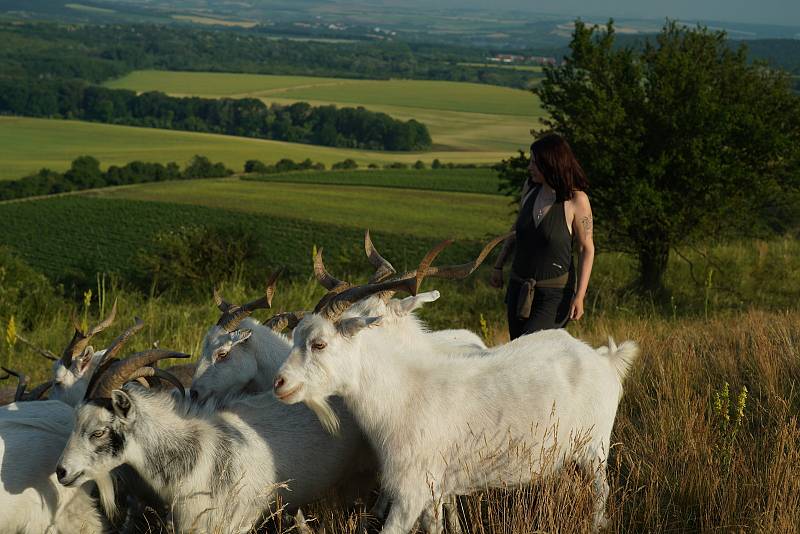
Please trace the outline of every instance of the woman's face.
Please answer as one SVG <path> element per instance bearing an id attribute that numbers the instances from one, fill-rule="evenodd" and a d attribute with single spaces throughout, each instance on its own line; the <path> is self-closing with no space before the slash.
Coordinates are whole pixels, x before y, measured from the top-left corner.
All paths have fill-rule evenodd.
<path id="1" fill-rule="evenodd" d="M 533 182 L 538 183 L 544 183 L 544 177 L 536 164 L 535 156 L 532 151 L 530 157 L 530 162 L 528 168 L 529 174 Z"/>

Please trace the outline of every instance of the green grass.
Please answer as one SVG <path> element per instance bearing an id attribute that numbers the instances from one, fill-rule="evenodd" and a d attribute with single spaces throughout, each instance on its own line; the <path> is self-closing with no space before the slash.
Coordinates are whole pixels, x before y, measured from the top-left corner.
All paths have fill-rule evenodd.
<path id="1" fill-rule="evenodd" d="M 427 125 L 437 150 L 450 150 L 474 152 L 513 152 L 529 144 L 531 130 L 544 115 L 537 98 L 527 91 L 470 83 L 399 80 L 384 81 L 310 77 L 215 73 L 136 71 L 120 79 L 106 83 L 109 87 L 130 89 L 138 91 L 159 90 L 170 94 L 212 97 L 259 98 L 269 103 L 289 104 L 301 100 L 317 105 L 362 106 L 374 111 L 383 112 L 402 120 L 415 119 Z"/>
<path id="2" fill-rule="evenodd" d="M 495 171 L 487 168 L 465 169 L 410 170 L 396 169 L 310 172 L 294 172 L 260 175 L 244 175 L 241 179 L 249 181 L 325 184 L 328 185 L 348 185 L 397 188 L 490 194 L 499 194 L 498 189 L 499 180 Z"/>
<path id="3" fill-rule="evenodd" d="M 489 234 L 499 235 L 509 227 L 510 210 L 508 199 L 502 196 L 467 193 L 441 192 L 375 187 L 322 185 L 293 183 L 269 183 L 253 181 L 242 181 L 234 178 L 154 183 L 91 191 L 85 194 L 95 197 L 162 202 L 203 206 L 251 214 L 264 214 L 277 217 L 300 218 L 314 224 L 348 227 L 362 230 L 368 228 L 390 233 L 411 234 L 428 238 L 479 238 Z"/>
<path id="4" fill-rule="evenodd" d="M 445 162 L 480 163 L 493 163 L 508 156 L 509 152 L 499 151 L 489 152 L 439 151 L 420 153 L 397 153 L 333 148 L 219 135 L 113 125 L 64 120 L 0 117 L 0 180 L 17 179 L 46 167 L 59 171 L 68 169 L 71 161 L 78 156 L 88 154 L 98 158 L 104 168 L 112 164 L 120 165 L 135 160 L 164 163 L 174 161 L 182 165 L 198 154 L 205 155 L 215 161 L 220 161 L 240 172 L 246 159 L 257 159 L 270 164 L 284 157 L 299 161 L 310 158 L 328 165 L 351 157 L 363 165 L 370 163 L 382 164 L 397 161 L 412 163 L 419 159 L 429 164 L 435 157 Z"/>

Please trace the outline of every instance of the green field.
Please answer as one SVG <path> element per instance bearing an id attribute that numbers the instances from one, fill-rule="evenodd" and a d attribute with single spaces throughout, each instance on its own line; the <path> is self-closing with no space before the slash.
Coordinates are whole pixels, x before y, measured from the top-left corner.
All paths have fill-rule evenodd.
<path id="1" fill-rule="evenodd" d="M 488 233 L 499 234 L 507 230 L 510 211 L 508 200 L 502 196 L 462 193 L 421 191 L 412 189 L 400 190 L 392 188 L 285 183 L 269 183 L 253 181 L 243 181 L 233 178 L 153 183 L 90 191 L 85 194 L 94 197 L 195 205 L 247 213 L 264 214 L 276 217 L 301 218 L 315 224 L 330 225 L 360 229 L 369 228 L 389 233 L 410 234 L 431 238 L 447 237 L 464 238 L 480 238 Z"/>
<path id="2" fill-rule="evenodd" d="M 489 152 L 437 151 L 422 153 L 398 153 L 343 149 L 220 135 L 101 124 L 66 120 L 0 117 L 0 180 L 17 179 L 46 167 L 59 171 L 68 169 L 71 161 L 79 155 L 89 154 L 99 159 L 104 168 L 112 164 L 120 165 L 136 160 L 164 163 L 174 161 L 182 165 L 198 154 L 205 155 L 215 161 L 222 161 L 231 168 L 241 172 L 246 159 L 257 159 L 270 164 L 284 157 L 299 161 L 310 158 L 328 165 L 351 157 L 363 165 L 371 163 L 383 164 L 397 161 L 412 163 L 419 159 L 429 164 L 435 157 L 445 162 L 478 163 L 493 163 L 508 156 L 506 151 Z"/>
<path id="3" fill-rule="evenodd" d="M 175 95 L 188 95 L 212 97 L 259 98 L 267 102 L 289 104 L 301 100 L 316 105 L 363 106 L 371 110 L 384 112 L 398 119 L 415 119 L 427 125 L 437 149 L 477 152 L 503 151 L 510 153 L 529 144 L 531 128 L 538 126 L 538 120 L 544 116 L 537 98 L 531 92 L 481 84 L 435 81 L 401 80 L 369 80 L 240 74 L 149 71 L 137 71 L 105 85 L 114 88 L 125 88 L 139 91 L 158 90 Z"/>
<path id="4" fill-rule="evenodd" d="M 498 188 L 499 180 L 496 171 L 487 168 L 459 169 L 413 170 L 394 169 L 314 172 L 294 172 L 259 175 L 243 175 L 242 180 L 268 182 L 308 183 L 332 185 L 348 185 L 397 188 L 491 194 L 499 194 Z"/>

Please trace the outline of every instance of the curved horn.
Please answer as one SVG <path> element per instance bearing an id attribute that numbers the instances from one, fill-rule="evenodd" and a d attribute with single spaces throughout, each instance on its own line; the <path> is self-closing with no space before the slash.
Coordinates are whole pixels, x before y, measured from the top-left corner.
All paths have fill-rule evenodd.
<path id="1" fill-rule="evenodd" d="M 110 314 L 101 322 L 92 328 L 86 333 L 82 331 L 80 326 L 77 322 L 73 311 L 72 318 L 75 328 L 75 332 L 71 341 L 63 353 L 61 360 L 65 367 L 70 367 L 72 363 L 72 359 L 81 355 L 88 345 L 92 337 L 103 331 L 111 325 L 116 317 L 117 309 L 117 300 L 115 299 Z"/>
<path id="2" fill-rule="evenodd" d="M 60 359 L 58 357 L 48 350 L 40 347 L 34 344 L 23 336 L 16 334 L 16 338 L 24 344 L 28 346 L 33 351 L 47 359 L 53 361 L 57 361 Z"/>
<path id="3" fill-rule="evenodd" d="M 14 398 L 14 402 L 18 402 L 24 400 L 25 389 L 26 389 L 28 380 L 27 376 L 23 374 L 5 367 L 0 367 L 6 373 L 11 376 L 15 376 L 18 380 L 18 383 Z"/>
<path id="4" fill-rule="evenodd" d="M 170 358 L 188 358 L 191 356 L 183 353 L 159 349 L 155 350 L 151 349 L 146 351 L 136 353 L 124 360 L 115 362 L 100 376 L 87 398 L 110 398 L 112 390 L 119 389 L 141 368 L 148 366 L 160 360 Z"/>
<path id="5" fill-rule="evenodd" d="M 427 253 L 421 262 L 413 277 L 410 277 L 373 284 L 353 287 L 342 292 L 329 299 L 322 298 L 315 309 L 315 313 L 320 313 L 331 321 L 335 321 L 351 306 L 355 303 L 374 294 L 389 291 L 397 291 L 402 290 L 415 295 L 432 262 L 444 248 L 450 245 L 452 241 L 448 240 L 440 243 Z"/>
<path id="6" fill-rule="evenodd" d="M 365 251 L 370 262 L 376 270 L 369 280 L 369 284 L 381 282 L 385 280 L 396 273 L 395 268 L 384 258 L 377 251 L 371 239 L 369 230 L 366 230 L 365 235 Z"/>
<path id="7" fill-rule="evenodd" d="M 325 268 L 322 257 L 323 248 L 321 246 L 314 258 L 314 275 L 318 282 L 330 292 L 340 293 L 352 286 L 348 282 L 337 279 L 331 275 Z"/>
<path id="8" fill-rule="evenodd" d="M 282 332 L 285 328 L 294 329 L 303 317 L 305 313 L 304 311 L 299 311 L 295 312 L 289 312 L 277 314 L 264 323 L 264 325 L 276 332 Z"/>
<path id="9" fill-rule="evenodd" d="M 28 392 L 28 400 L 40 400 L 44 393 L 48 391 L 53 385 L 53 381 L 51 380 L 38 385 Z"/>
<path id="10" fill-rule="evenodd" d="M 140 378 L 155 377 L 170 383 L 185 397 L 185 389 L 183 385 L 177 377 L 167 371 L 152 367 L 142 367 L 134 372 L 128 379 L 129 382 Z"/>
<path id="11" fill-rule="evenodd" d="M 254 311 L 258 309 L 266 309 L 271 308 L 272 300 L 274 296 L 276 283 L 283 270 L 279 269 L 269 277 L 264 295 L 258 299 L 252 301 L 240 306 L 230 304 L 224 301 L 215 290 L 215 301 L 218 302 L 218 306 L 223 313 L 216 324 L 229 332 L 236 330 L 242 321 Z"/>

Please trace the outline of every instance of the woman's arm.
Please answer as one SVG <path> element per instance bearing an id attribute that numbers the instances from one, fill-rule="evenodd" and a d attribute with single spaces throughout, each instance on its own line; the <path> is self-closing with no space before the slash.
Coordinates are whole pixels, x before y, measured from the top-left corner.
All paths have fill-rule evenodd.
<path id="1" fill-rule="evenodd" d="M 579 320 L 584 314 L 584 300 L 588 286 L 593 264 L 595 250 L 593 240 L 593 220 L 591 208 L 588 196 L 583 191 L 577 191 L 573 200 L 574 211 L 573 224 L 573 234 L 577 242 L 579 255 L 579 268 L 576 292 L 570 310 L 570 319 Z"/>

